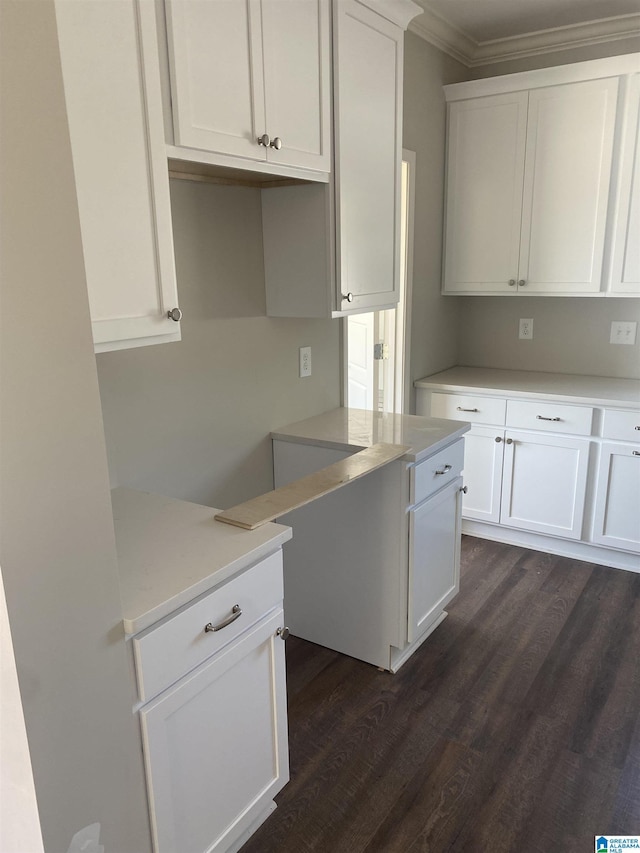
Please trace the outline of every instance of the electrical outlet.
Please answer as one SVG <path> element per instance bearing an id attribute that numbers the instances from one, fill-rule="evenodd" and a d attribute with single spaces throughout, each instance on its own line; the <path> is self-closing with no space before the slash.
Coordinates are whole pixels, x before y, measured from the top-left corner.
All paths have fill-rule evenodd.
<path id="1" fill-rule="evenodd" d="M 532 318 L 528 319 L 519 319 L 519 339 L 529 340 L 533 339 L 533 319 Z"/>
<path id="2" fill-rule="evenodd" d="M 612 321 L 611 325 L 610 342 L 612 344 L 634 345 L 636 340 L 637 322 L 632 322 Z"/>
<path id="3" fill-rule="evenodd" d="M 311 347 L 308 346 L 299 348 L 299 375 L 301 378 L 311 376 L 312 371 L 311 360 Z"/>

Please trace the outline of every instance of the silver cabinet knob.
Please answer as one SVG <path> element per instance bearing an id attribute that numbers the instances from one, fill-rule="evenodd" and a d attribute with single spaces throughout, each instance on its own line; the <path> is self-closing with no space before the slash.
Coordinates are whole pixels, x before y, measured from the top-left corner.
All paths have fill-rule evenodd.
<path id="1" fill-rule="evenodd" d="M 461 487 L 459 491 L 463 493 L 463 494 L 467 494 L 468 492 L 468 488 L 465 484 L 465 486 Z"/>
<path id="2" fill-rule="evenodd" d="M 516 285 L 516 281 L 515 279 L 511 279 L 508 281 L 508 285 L 511 287 L 515 286 Z"/>
<path id="3" fill-rule="evenodd" d="M 350 303 L 353 302 L 354 297 L 352 292 L 348 292 L 347 294 L 342 294 L 342 297 L 343 301 L 346 301 Z"/>
<path id="4" fill-rule="evenodd" d="M 500 443 L 504 440 L 499 436 L 498 435 L 495 439 L 496 444 L 497 443 Z"/>
<path id="5" fill-rule="evenodd" d="M 172 309 L 167 312 L 167 317 L 175 322 L 179 322 L 182 318 L 183 314 L 182 310 L 177 307 Z"/>
<path id="6" fill-rule="evenodd" d="M 509 438 L 507 438 L 506 441 L 506 443 L 510 445 L 513 444 L 513 439 Z"/>
<path id="7" fill-rule="evenodd" d="M 282 640 L 286 640 L 289 636 L 290 634 L 290 630 L 289 628 L 285 626 L 277 629 L 276 633 Z"/>
<path id="8" fill-rule="evenodd" d="M 279 150 L 282 148 L 282 141 L 280 137 L 276 137 L 269 143 L 270 147 L 274 149 Z"/>
<path id="9" fill-rule="evenodd" d="M 271 141 L 269 136 L 266 132 L 262 136 L 258 137 L 257 142 L 258 144 L 263 146 L 268 147 L 271 145 Z"/>
<path id="10" fill-rule="evenodd" d="M 518 286 L 521 287 L 522 287 L 526 285 L 526 281 L 524 279 L 520 279 L 519 281 L 518 279 Z"/>

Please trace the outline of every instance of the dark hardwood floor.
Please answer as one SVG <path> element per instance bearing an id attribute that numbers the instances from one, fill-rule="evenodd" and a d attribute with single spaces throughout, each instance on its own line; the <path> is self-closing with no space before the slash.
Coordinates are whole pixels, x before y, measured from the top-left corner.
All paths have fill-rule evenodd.
<path id="1" fill-rule="evenodd" d="M 481 853 L 574 853 L 593 850 L 595 834 L 640 834 L 640 575 L 464 536 L 461 591 L 444 622 L 396 675 L 292 637 L 287 642 L 291 781 L 277 798 L 278 809 L 243 848 L 243 853 L 383 853 L 470 851 Z"/>

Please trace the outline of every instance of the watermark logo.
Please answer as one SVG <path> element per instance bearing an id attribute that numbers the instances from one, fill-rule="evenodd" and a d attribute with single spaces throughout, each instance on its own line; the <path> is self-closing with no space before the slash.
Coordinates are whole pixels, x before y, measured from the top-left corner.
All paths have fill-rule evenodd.
<path id="1" fill-rule="evenodd" d="M 595 853 L 623 853 L 623 851 L 637 851 L 640 853 L 640 836 L 595 836 Z"/>

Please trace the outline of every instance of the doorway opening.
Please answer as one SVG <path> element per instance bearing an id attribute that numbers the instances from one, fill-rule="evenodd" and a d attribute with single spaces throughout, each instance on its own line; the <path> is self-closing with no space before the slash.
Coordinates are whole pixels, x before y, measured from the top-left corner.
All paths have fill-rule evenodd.
<path id="1" fill-rule="evenodd" d="M 403 150 L 401 196 L 400 298 L 396 308 L 350 316 L 345 319 L 344 329 L 345 345 L 345 406 L 382 412 L 403 413 L 410 400 L 410 391 L 407 387 L 410 324 L 408 314 L 411 297 L 415 172 L 416 152 Z"/>

